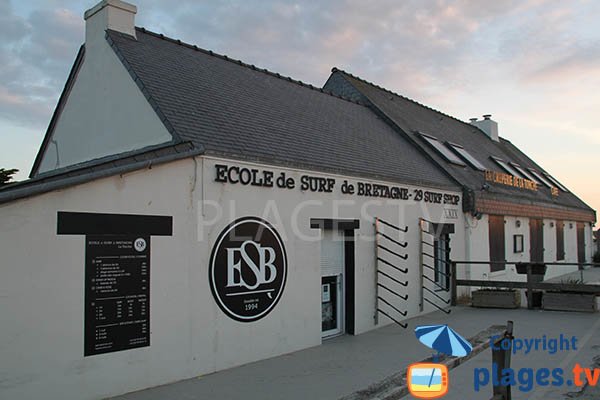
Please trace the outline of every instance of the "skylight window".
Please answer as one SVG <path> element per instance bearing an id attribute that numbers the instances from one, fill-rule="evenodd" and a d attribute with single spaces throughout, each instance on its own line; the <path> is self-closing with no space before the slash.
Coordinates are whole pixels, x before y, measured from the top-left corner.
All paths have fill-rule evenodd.
<path id="1" fill-rule="evenodd" d="M 518 177 L 527 179 L 526 177 L 521 174 L 514 168 L 504 161 L 502 159 L 495 157 L 490 157 L 506 172 L 511 175 Z"/>
<path id="2" fill-rule="evenodd" d="M 510 165 L 515 169 L 524 177 L 527 179 L 537 183 L 538 184 L 540 184 L 540 182 L 533 174 L 528 172 L 524 168 L 517 164 L 510 161 Z"/>
<path id="3" fill-rule="evenodd" d="M 557 181 L 555 178 L 548 174 L 544 174 L 545 177 L 553 183 L 557 187 L 561 190 L 565 192 L 568 192 L 568 189 Z"/>
<path id="4" fill-rule="evenodd" d="M 461 146 L 453 143 L 447 142 L 447 145 L 451 147 L 458 155 L 472 167 L 480 171 L 484 171 L 487 169 L 476 159 L 465 149 Z"/>
<path id="5" fill-rule="evenodd" d="M 537 171 L 531 168 L 529 168 L 529 171 L 536 177 L 538 181 L 543 183 L 546 186 L 552 189 L 553 185 L 550 181 L 545 178 Z"/>
<path id="6" fill-rule="evenodd" d="M 466 166 L 466 164 L 451 151 L 441 143 L 437 139 L 437 138 L 420 133 L 420 134 L 428 143 L 430 145 L 441 155 L 448 161 L 454 164 L 462 166 Z"/>

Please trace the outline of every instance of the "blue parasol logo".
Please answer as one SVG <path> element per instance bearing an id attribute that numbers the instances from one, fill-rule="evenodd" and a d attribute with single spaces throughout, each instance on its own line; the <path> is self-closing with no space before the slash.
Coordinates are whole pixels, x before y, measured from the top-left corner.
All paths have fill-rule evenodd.
<path id="1" fill-rule="evenodd" d="M 463 357 L 469 354 L 472 350 L 472 345 L 465 339 L 447 325 L 430 325 L 426 326 L 420 326 L 415 329 L 416 336 L 419 341 L 428 347 L 440 353 L 452 356 Z"/>

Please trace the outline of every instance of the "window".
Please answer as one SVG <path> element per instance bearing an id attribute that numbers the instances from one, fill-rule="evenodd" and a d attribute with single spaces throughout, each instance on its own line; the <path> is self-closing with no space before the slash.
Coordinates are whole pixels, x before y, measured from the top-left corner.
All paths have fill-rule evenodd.
<path id="1" fill-rule="evenodd" d="M 489 218 L 489 247 L 490 261 L 495 263 L 490 265 L 490 271 L 492 272 L 501 271 L 505 269 L 505 246 L 505 237 L 504 216 L 490 215 Z"/>
<path id="2" fill-rule="evenodd" d="M 564 232 L 564 222 L 561 220 L 557 220 L 556 223 L 556 239 L 557 257 L 557 261 L 565 260 Z"/>
<path id="3" fill-rule="evenodd" d="M 461 146 L 457 144 L 447 142 L 447 145 L 451 147 L 458 155 L 472 167 L 480 171 L 484 171 L 487 169 L 476 159 L 465 149 Z"/>
<path id="4" fill-rule="evenodd" d="M 450 239 L 448 234 L 444 233 L 435 238 L 434 243 L 434 267 L 435 282 L 440 288 L 447 289 L 449 288 L 449 266 L 450 262 L 449 251 L 450 253 L 449 244 Z"/>
<path id="5" fill-rule="evenodd" d="M 441 155 L 448 161 L 454 164 L 462 166 L 466 166 L 466 164 L 451 151 L 441 143 L 434 137 L 420 133 L 420 134 L 427 142 L 431 146 Z"/>
<path id="6" fill-rule="evenodd" d="M 510 161 L 510 165 L 520 173 L 520 175 L 524 177 L 524 178 L 537 183 L 537 184 L 541 184 L 540 183 L 533 175 L 533 174 L 527 172 L 524 168 L 517 164 Z"/>
<path id="7" fill-rule="evenodd" d="M 507 163 L 501 159 L 493 156 L 491 158 L 506 172 L 511 175 L 518 177 L 525 178 L 525 177 L 520 174 L 517 170 L 512 167 Z"/>
<path id="8" fill-rule="evenodd" d="M 538 179 L 536 180 L 542 183 L 546 186 L 550 188 L 553 187 L 552 183 L 551 183 L 546 179 L 537 171 L 531 168 L 529 168 L 529 171 Z"/>
<path id="9" fill-rule="evenodd" d="M 568 189 L 567 189 L 555 179 L 555 178 L 548 174 L 544 174 L 545 177 L 549 180 L 557 187 L 564 192 L 568 192 Z"/>
<path id="10" fill-rule="evenodd" d="M 524 249 L 524 236 L 521 234 L 515 234 L 513 237 L 513 252 L 516 253 L 523 253 Z"/>

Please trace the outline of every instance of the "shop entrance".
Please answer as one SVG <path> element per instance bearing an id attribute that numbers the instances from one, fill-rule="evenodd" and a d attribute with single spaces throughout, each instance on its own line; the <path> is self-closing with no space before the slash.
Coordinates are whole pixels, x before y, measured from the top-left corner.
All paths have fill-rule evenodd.
<path id="1" fill-rule="evenodd" d="M 321 312 L 322 338 L 329 338 L 346 333 L 355 334 L 355 230 L 359 228 L 359 220 L 329 219 L 311 218 L 309 226 L 313 229 L 321 229 L 320 263 L 321 275 L 320 283 L 321 287 Z"/>
<path id="2" fill-rule="evenodd" d="M 322 230 L 321 253 L 321 291 L 322 325 L 322 338 L 338 335 L 344 332 L 344 294 L 345 290 L 344 279 L 344 233 L 338 230 Z"/>

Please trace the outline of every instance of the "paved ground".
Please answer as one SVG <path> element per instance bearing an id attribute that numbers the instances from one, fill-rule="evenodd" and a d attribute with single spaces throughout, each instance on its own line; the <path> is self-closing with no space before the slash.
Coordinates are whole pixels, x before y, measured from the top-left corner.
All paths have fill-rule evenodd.
<path id="1" fill-rule="evenodd" d="M 548 368 L 561 367 L 569 371 L 576 362 L 586 367 L 593 365 L 595 355 L 600 363 L 600 314 L 553 312 L 521 309 L 517 310 L 489 310 L 466 307 L 456 307 L 449 316 L 439 312 L 410 320 L 408 330 L 395 326 L 390 326 L 357 336 L 344 336 L 329 340 L 320 346 L 201 377 L 138 392 L 115 398 L 121 400 L 192 400 L 216 399 L 223 400 L 267 400 L 271 399 L 302 400 L 338 399 L 406 368 L 409 364 L 431 355 L 430 351 L 416 340 L 413 330 L 416 325 L 447 323 L 467 338 L 492 325 L 503 324 L 509 319 L 515 321 L 515 337 L 526 338 L 558 337 L 561 333 L 567 337 L 576 336 L 579 342 L 578 351 L 564 351 L 551 355 L 543 351 L 532 352 L 528 355 L 516 354 L 513 358 L 513 367 Z M 483 387 L 478 393 L 474 391 L 474 368 L 491 368 L 491 354 L 488 350 L 450 372 L 450 392 L 444 399 L 491 399 L 491 386 Z M 577 391 L 574 387 L 537 387 L 528 393 L 513 389 L 513 399 L 545 399 L 566 399 L 566 393 Z M 586 394 L 575 398 L 582 400 L 600 399 L 600 394 L 589 389 Z"/>

